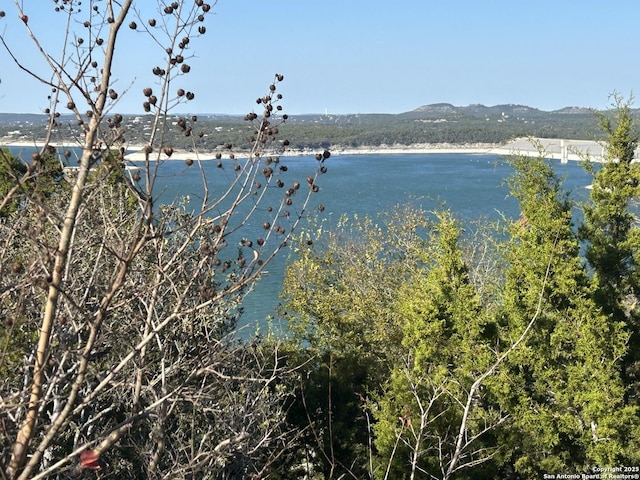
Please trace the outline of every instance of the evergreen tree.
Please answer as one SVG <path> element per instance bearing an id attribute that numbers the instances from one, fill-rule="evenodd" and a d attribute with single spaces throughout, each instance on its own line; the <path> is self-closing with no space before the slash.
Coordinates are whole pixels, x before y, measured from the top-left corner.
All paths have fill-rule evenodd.
<path id="1" fill-rule="evenodd" d="M 515 158 L 514 162 L 515 174 L 511 181 L 511 192 L 520 202 L 522 218 L 512 225 L 510 239 L 505 248 L 509 266 L 505 278 L 504 297 L 500 321 L 508 335 L 503 341 L 509 344 L 522 332 L 528 322 L 535 317 L 535 323 L 522 347 L 514 351 L 508 362 L 508 372 L 502 372 L 502 398 L 512 417 L 513 435 L 510 440 L 513 468 L 527 476 L 535 477 L 554 471 L 587 472 L 591 466 L 614 466 L 633 457 L 632 441 L 636 410 L 623 405 L 624 386 L 619 376 L 620 360 L 626 353 L 629 334 L 623 322 L 611 320 L 593 300 L 593 291 L 580 255 L 580 244 L 572 226 L 572 203 L 552 169 L 543 159 Z"/>
<path id="2" fill-rule="evenodd" d="M 375 411 L 376 421 L 374 428 L 381 472 L 387 470 L 391 478 L 424 478 L 425 473 L 434 478 L 448 478 L 452 472 L 465 466 L 476 466 L 490 460 L 498 450 L 494 442 L 497 428 L 505 419 L 487 391 L 477 395 L 465 432 L 467 440 L 474 438 L 453 466 L 457 435 L 464 413 L 464 405 L 471 386 L 479 374 L 486 371 L 495 359 L 490 347 L 495 338 L 495 326 L 486 311 L 476 287 L 469 279 L 469 270 L 459 245 L 460 227 L 449 212 L 440 212 L 429 234 L 423 260 L 424 266 L 400 289 L 396 310 L 402 322 L 404 355 L 397 361 Z M 473 478 L 482 478 L 482 471 L 476 467 Z"/>
<path id="3" fill-rule="evenodd" d="M 596 286 L 596 300 L 605 313 L 614 321 L 625 322 L 631 334 L 629 347 L 621 368 L 627 391 L 627 402 L 638 405 L 640 401 L 640 312 L 636 307 L 640 289 L 640 232 L 636 220 L 637 199 L 640 194 L 640 165 L 634 161 L 638 140 L 638 130 L 630 109 L 630 101 L 626 102 L 616 95 L 613 115 L 600 114 L 601 126 L 607 137 L 602 166 L 587 162 L 587 170 L 593 174 L 593 179 L 590 202 L 584 206 L 585 220 L 580 232 L 587 245 L 586 257 L 594 273 L 593 280 Z"/>

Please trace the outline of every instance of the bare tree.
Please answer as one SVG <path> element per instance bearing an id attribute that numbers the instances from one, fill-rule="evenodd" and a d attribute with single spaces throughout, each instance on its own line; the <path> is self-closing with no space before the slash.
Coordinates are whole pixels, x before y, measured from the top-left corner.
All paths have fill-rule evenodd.
<path id="1" fill-rule="evenodd" d="M 278 139 L 278 125 L 285 121 L 277 87 L 284 77 L 277 73 L 266 94 L 258 99 L 260 111 L 248 113 L 250 149 L 242 156 L 230 145 L 217 155 L 220 175 L 228 180 L 223 188 L 210 192 L 211 165 L 200 159 L 195 116 L 171 117 L 171 109 L 196 97 L 179 85 L 190 70 L 191 42 L 207 32 L 203 22 L 213 6 L 201 0 L 166 3 L 104 0 L 81 5 L 80 0 L 53 1 L 54 13 L 66 16 L 62 52 L 48 52 L 42 32 L 33 32 L 21 2 L 14 2 L 19 18 L 40 54 L 46 74 L 28 67 L 11 47 L 11 39 L 0 36 L 0 40 L 20 70 L 51 87 L 48 129 L 41 148 L 0 201 L 0 206 L 17 199 L 19 206 L 0 226 L 0 317 L 3 321 L 0 354 L 0 411 L 3 478 L 65 478 L 90 470 L 106 470 L 114 475 L 135 478 L 261 478 L 269 464 L 285 452 L 292 437 L 281 420 L 288 391 L 277 342 L 240 342 L 234 335 L 244 295 L 283 247 L 304 216 L 328 152 L 317 155 L 317 170 L 302 182 L 290 180 L 281 154 L 289 141 Z M 135 95 L 128 87 L 116 92 L 116 59 L 130 30 L 152 38 L 165 65 L 151 68 L 155 81 L 143 89 L 142 108 L 150 115 L 152 126 L 144 148 L 144 162 L 132 164 L 125 159 L 126 125 L 123 115 L 114 112 L 122 95 Z M 187 159 L 185 168 L 199 168 L 203 186 L 197 201 L 188 198 L 165 206 L 159 200 L 158 174 L 175 150 L 169 142 L 172 129 L 192 139 L 193 159 Z M 45 195 L 31 186 L 52 178 L 42 167 L 57 150 L 51 144 L 59 132 L 76 136 L 80 164 Z M 60 104 L 75 115 L 74 123 L 65 125 L 61 122 Z"/>

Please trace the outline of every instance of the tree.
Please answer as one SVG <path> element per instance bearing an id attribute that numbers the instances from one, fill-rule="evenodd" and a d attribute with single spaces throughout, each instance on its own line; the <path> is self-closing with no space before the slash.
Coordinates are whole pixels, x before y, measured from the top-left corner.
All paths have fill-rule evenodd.
<path id="1" fill-rule="evenodd" d="M 586 258 L 594 272 L 593 280 L 596 286 L 596 299 L 600 307 L 615 321 L 625 322 L 631 334 L 629 347 L 621 367 L 624 380 L 627 386 L 626 401 L 637 406 L 640 392 L 640 313 L 636 307 L 640 288 L 640 274 L 639 270 L 640 232 L 635 211 L 640 190 L 640 166 L 635 161 L 635 151 L 638 146 L 638 135 L 637 125 L 630 110 L 632 98 L 625 102 L 620 96 L 614 95 L 613 111 L 599 116 L 602 129 L 606 135 L 605 154 L 601 167 L 591 162 L 586 163 L 587 170 L 593 174 L 593 180 L 590 201 L 584 205 L 585 220 L 580 230 L 581 237 L 587 244 Z"/>
<path id="2" fill-rule="evenodd" d="M 515 158 L 515 174 L 510 184 L 512 193 L 520 202 L 522 217 L 510 227 L 510 240 L 506 246 L 507 269 L 501 311 L 498 318 L 506 333 L 502 342 L 517 337 L 533 315 L 539 316 L 522 348 L 516 350 L 507 362 L 509 368 L 501 374 L 501 404 L 512 414 L 514 435 L 508 441 L 514 452 L 511 461 L 516 470 L 528 476 L 535 476 L 562 468 L 576 473 L 589 471 L 590 465 L 613 466 L 624 460 L 634 463 L 633 433 L 637 412 L 623 404 L 624 386 L 619 375 L 620 360 L 626 353 L 629 333 L 623 322 L 611 320 L 593 299 L 593 289 L 580 255 L 580 245 L 572 225 L 572 203 L 550 166 L 543 159 Z"/>
<path id="3" fill-rule="evenodd" d="M 341 218 L 336 225 L 323 224 L 301 234 L 295 249 L 295 258 L 287 268 L 284 285 L 285 313 L 290 328 L 292 347 L 302 358 L 295 364 L 304 364 L 307 374 L 301 376 L 299 393 L 291 411 L 291 418 L 297 420 L 301 428 L 306 428 L 306 441 L 315 470 L 323 472 L 326 478 L 336 478 L 343 474 L 357 479 L 370 475 L 369 414 L 366 407 L 370 397 L 382 384 L 395 360 L 401 340 L 401 325 L 393 308 L 395 296 L 404 279 L 419 265 L 423 230 L 425 226 L 424 212 L 408 206 L 398 206 L 394 211 L 381 215 L 377 222 L 370 218 Z"/>
<path id="4" fill-rule="evenodd" d="M 41 199 L 51 194 L 55 188 L 60 187 L 63 174 L 62 167 L 52 152 L 48 150 L 34 155 L 32 159 L 33 163 L 29 166 L 19 158 L 15 156 L 6 148 L 1 148 L 0 153 L 0 197 L 2 201 L 0 205 L 0 217 L 7 217 L 16 212 L 27 195 L 36 195 Z"/>
<path id="5" fill-rule="evenodd" d="M 509 183 L 511 193 L 520 203 L 521 216 L 496 231 L 488 246 L 478 245 L 478 237 L 464 235 L 450 212 L 439 212 L 430 217 L 421 211 L 390 214 L 398 220 L 379 226 L 367 219 L 323 229 L 317 237 L 303 237 L 299 258 L 289 267 L 287 279 L 288 316 L 301 346 L 307 349 L 309 374 L 301 380 L 300 409 L 296 410 L 316 435 L 317 448 L 311 458 L 320 459 L 326 479 L 342 474 L 374 478 L 491 478 L 535 478 L 552 471 L 588 472 L 593 465 L 606 466 L 637 463 L 638 410 L 626 401 L 626 387 L 621 371 L 631 332 L 626 322 L 611 317 L 597 302 L 597 291 L 586 267 L 572 213 L 575 205 L 540 149 L 540 158 L 514 157 L 514 174 Z M 358 399 L 363 413 L 346 430 L 341 411 L 354 412 Z M 333 439 L 334 428 L 348 438 L 353 451 L 342 451 Z M 370 446 L 354 430 L 368 429 Z M 355 394 L 344 397 L 345 385 L 350 385 Z M 488 259 L 477 252 L 491 252 Z M 375 364 L 374 373 L 366 369 Z"/>
<path id="6" fill-rule="evenodd" d="M 287 117 L 282 115 L 278 87 L 284 76 L 277 73 L 258 103 L 260 111 L 246 115 L 251 148 L 242 155 L 230 145 L 218 153 L 218 173 L 229 181 L 219 193 L 208 189 L 210 171 L 200 159 L 196 116 L 170 117 L 172 107 L 192 101 L 196 94 L 183 88 L 194 42 L 207 31 L 204 22 L 213 6 L 201 0 L 173 2 L 104 1 L 82 9 L 78 1 L 54 2 L 52 14 L 63 18 L 61 53 L 47 50 L 56 43 L 31 27 L 21 3 L 15 2 L 18 18 L 41 56 L 43 72 L 27 66 L 10 45 L 17 40 L 0 35 L 0 40 L 19 69 L 42 82 L 51 90 L 47 132 L 41 151 L 32 158 L 24 173 L 14 169 L 5 174 L 17 187 L 2 190 L 1 206 L 11 205 L 6 221 L 0 224 L 0 339 L 2 343 L 0 393 L 2 469 L 5 478 L 66 478 L 83 470 L 104 469 L 112 476 L 131 478 L 222 478 L 263 476 L 271 463 L 286 453 L 293 436 L 283 421 L 289 369 L 283 371 L 278 342 L 239 341 L 234 335 L 243 295 L 285 245 L 302 220 L 328 152 L 319 155 L 318 170 L 307 178 L 308 189 L 287 178 L 287 167 L 280 154 L 289 142 L 278 138 L 278 127 Z M 125 159 L 126 117 L 114 112 L 122 95 L 133 94 L 114 80 L 127 74 L 116 69 L 118 53 L 135 45 L 127 35 L 151 35 L 164 65 L 149 67 L 155 81 L 142 89 L 141 107 L 153 117 L 153 127 L 146 138 L 144 162 L 132 165 Z M 193 155 L 184 168 L 199 168 L 203 185 L 197 203 L 188 199 L 162 205 L 156 181 L 164 163 L 175 153 L 168 133 L 173 129 L 192 140 Z M 68 172 L 69 184 L 48 185 L 46 176 L 33 174 L 52 147 L 53 136 L 64 130 L 76 133 L 81 154 L 77 170 Z M 61 124 L 61 104 L 74 116 L 73 124 Z"/>
<path id="7" fill-rule="evenodd" d="M 375 440 L 385 478 L 450 478 L 455 472 L 490 461 L 500 448 L 492 442 L 485 443 L 483 436 L 494 438 L 498 428 L 508 417 L 492 399 L 485 385 L 479 390 L 484 377 L 493 373 L 490 367 L 495 360 L 492 345 L 496 340 L 496 325 L 483 304 L 479 289 L 470 281 L 469 272 L 459 244 L 461 229 L 449 212 L 439 212 L 425 241 L 426 247 L 422 254 L 424 267 L 418 271 L 400 288 L 396 305 L 403 329 L 401 362 L 397 362 L 374 411 L 377 421 L 374 427 Z M 476 468 L 475 479 L 482 475 Z M 473 399 L 473 408 L 466 400 Z"/>

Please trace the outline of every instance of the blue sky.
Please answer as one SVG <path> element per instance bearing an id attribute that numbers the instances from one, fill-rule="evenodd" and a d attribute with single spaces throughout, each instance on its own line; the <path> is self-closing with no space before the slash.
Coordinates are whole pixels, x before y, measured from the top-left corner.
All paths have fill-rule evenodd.
<path id="1" fill-rule="evenodd" d="M 255 98 L 264 94 L 276 71 L 286 75 L 281 88 L 287 113 L 400 113 L 425 104 L 445 102 L 457 105 L 515 103 L 551 110 L 569 106 L 604 108 L 610 105 L 609 95 L 615 90 L 626 97 L 637 90 L 640 83 L 640 37 L 637 33 L 640 16 L 640 3 L 636 0 L 534 0 L 530 1 L 504 0 L 219 0 L 205 23 L 208 33 L 190 43 L 194 54 L 191 73 L 184 78 L 186 88 L 196 92 L 196 101 L 180 109 L 185 112 L 247 113 L 255 108 Z M 161 53 L 129 31 L 116 76 L 120 90 L 130 86 L 130 91 L 122 96 L 118 110 L 125 113 L 140 112 L 142 88 L 153 83 L 149 70 L 161 61 Z M 31 80 L 14 65 L 3 48 L 0 53 L 0 112 L 41 112 L 47 105 L 48 89 Z M 11 1 L 1 1 L 7 15 L 0 20 L 0 32 L 22 58 L 28 58 L 29 67 L 45 73 Z M 43 36 L 62 29 L 58 23 L 63 16 L 53 14 L 50 0 L 21 0 L 33 31 Z M 140 0 L 137 4 L 147 9 L 155 0 Z M 57 39 L 52 37 L 45 43 L 54 49 Z"/>

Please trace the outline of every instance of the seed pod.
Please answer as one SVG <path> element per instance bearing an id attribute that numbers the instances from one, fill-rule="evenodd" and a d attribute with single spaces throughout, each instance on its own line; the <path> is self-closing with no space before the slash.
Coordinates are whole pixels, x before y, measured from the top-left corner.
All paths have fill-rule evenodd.
<path id="1" fill-rule="evenodd" d="M 264 222 L 263 224 L 263 228 L 266 230 L 268 230 L 271 226 L 269 222 Z"/>
<path id="2" fill-rule="evenodd" d="M 189 166 L 193 165 L 193 159 L 189 158 L 188 157 L 185 161 L 186 165 Z"/>
<path id="3" fill-rule="evenodd" d="M 173 153 L 173 148 L 169 146 L 167 146 L 163 148 L 163 150 L 164 154 L 168 157 L 171 157 Z"/>
<path id="4" fill-rule="evenodd" d="M 156 25 L 156 19 L 152 18 L 151 20 L 150 18 L 148 22 L 151 27 L 155 27 Z"/>
<path id="5" fill-rule="evenodd" d="M 137 29 L 137 25 L 136 23 L 132 21 L 129 25 L 130 28 L 134 30 Z"/>

